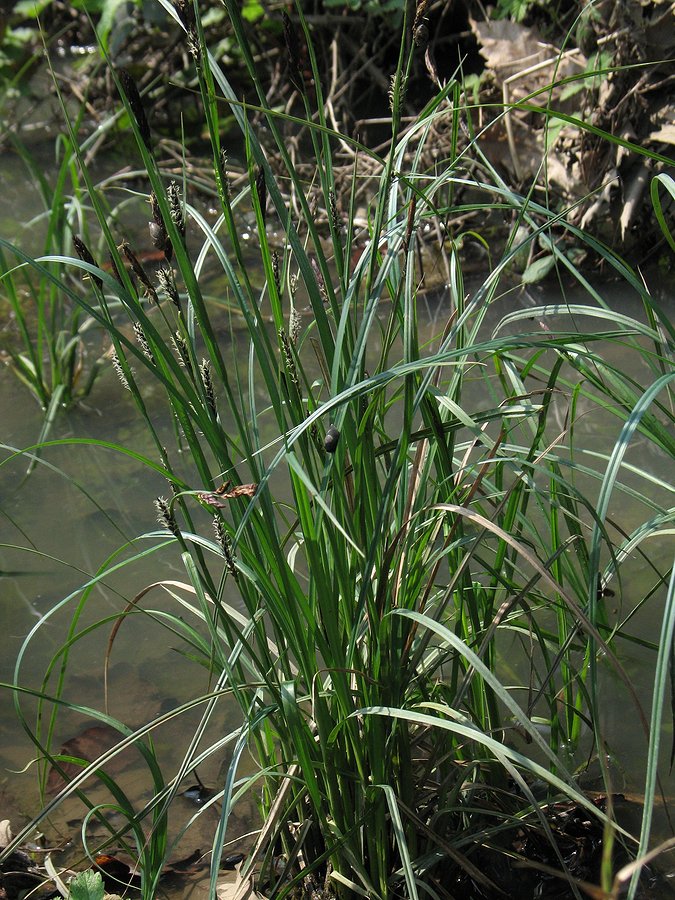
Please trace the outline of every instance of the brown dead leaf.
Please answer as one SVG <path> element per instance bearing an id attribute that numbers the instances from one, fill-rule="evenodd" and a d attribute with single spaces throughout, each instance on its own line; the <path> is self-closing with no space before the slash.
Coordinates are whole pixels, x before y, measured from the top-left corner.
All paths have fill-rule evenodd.
<path id="1" fill-rule="evenodd" d="M 254 483 L 239 485 L 229 489 L 229 481 L 213 492 L 201 492 L 197 494 L 197 498 L 202 502 L 217 508 L 224 508 L 228 505 L 221 501 L 231 499 L 235 499 L 239 497 L 252 497 L 256 492 L 258 485 Z"/>
<path id="2" fill-rule="evenodd" d="M 525 96 L 538 88 L 571 74 L 582 70 L 586 63 L 586 58 L 578 51 L 562 53 L 557 47 L 542 40 L 536 29 L 506 20 L 481 22 L 470 19 L 470 26 L 480 44 L 480 53 L 486 61 L 487 68 L 493 71 L 497 82 L 501 87 L 508 78 L 514 81 L 514 89 L 510 92 L 513 99 Z M 524 77 L 518 78 L 520 72 Z"/>
<path id="3" fill-rule="evenodd" d="M 122 735 L 114 729 L 106 725 L 94 725 L 68 741 L 62 746 L 57 755 L 68 756 L 83 760 L 89 763 L 93 762 L 122 739 Z M 60 771 L 52 767 L 48 777 L 46 789 L 48 795 L 53 795 L 59 792 L 65 784 L 82 771 L 82 766 L 76 763 L 66 762 L 59 762 Z M 114 756 L 105 766 L 106 773 L 110 775 L 117 775 L 127 768 L 138 752 L 132 747 L 127 747 L 124 751 Z"/>
<path id="4" fill-rule="evenodd" d="M 551 56 L 551 49 L 542 43 L 536 30 L 511 21 L 501 20 L 480 22 L 470 18 L 470 25 L 480 45 L 480 53 L 486 61 L 487 67 L 494 71 L 499 85 L 506 78 Z"/>

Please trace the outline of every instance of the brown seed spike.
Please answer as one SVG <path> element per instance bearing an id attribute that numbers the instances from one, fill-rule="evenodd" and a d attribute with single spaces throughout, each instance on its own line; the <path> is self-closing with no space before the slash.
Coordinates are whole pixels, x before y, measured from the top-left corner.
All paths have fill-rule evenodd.
<path id="1" fill-rule="evenodd" d="M 133 79 L 126 69 L 120 68 L 118 72 L 119 79 L 127 99 L 136 121 L 140 135 L 148 151 L 152 151 L 151 142 L 150 129 L 138 89 Z"/>
<path id="2" fill-rule="evenodd" d="M 429 4 L 429 0 L 419 0 L 416 6 L 415 16 L 412 29 L 413 35 L 421 24 L 425 16 L 426 10 Z"/>
<path id="3" fill-rule="evenodd" d="M 186 29 L 194 28 L 195 24 L 195 15 L 193 5 L 191 0 L 176 0 L 176 10 L 182 23 Z"/>
<path id="4" fill-rule="evenodd" d="M 111 253 L 109 253 L 109 263 L 111 272 L 116 281 L 122 286 L 123 284 L 121 276 L 115 260 Z"/>
<path id="5" fill-rule="evenodd" d="M 118 249 L 123 253 L 130 265 L 135 275 L 143 285 L 147 296 L 159 305 L 159 300 L 157 294 L 153 285 L 144 269 L 126 241 L 124 241 Z"/>
<path id="6" fill-rule="evenodd" d="M 255 185 L 261 212 L 263 224 L 265 224 L 266 218 L 267 194 L 267 190 L 265 178 L 265 173 L 263 167 L 260 167 L 257 174 Z"/>
<path id="7" fill-rule="evenodd" d="M 284 10 L 282 14 L 284 38 L 286 46 L 289 77 L 292 84 L 298 91 L 303 92 L 304 86 L 300 63 L 300 57 L 298 37 L 288 14 Z"/>
<path id="8" fill-rule="evenodd" d="M 73 244 L 80 259 L 85 262 L 93 266 L 97 266 L 97 264 L 85 243 L 79 236 L 73 234 Z M 87 272 L 84 276 L 89 278 L 102 290 L 102 280 L 98 277 Z"/>
<path id="9" fill-rule="evenodd" d="M 408 213 L 406 231 L 403 243 L 403 251 L 407 254 L 409 247 L 411 238 L 413 234 L 417 199 L 416 195 L 413 195 L 410 202 Z"/>
<path id="10" fill-rule="evenodd" d="M 313 255 L 309 257 L 311 266 L 321 295 L 324 306 L 329 306 L 329 298 L 324 278 L 317 260 Z"/>

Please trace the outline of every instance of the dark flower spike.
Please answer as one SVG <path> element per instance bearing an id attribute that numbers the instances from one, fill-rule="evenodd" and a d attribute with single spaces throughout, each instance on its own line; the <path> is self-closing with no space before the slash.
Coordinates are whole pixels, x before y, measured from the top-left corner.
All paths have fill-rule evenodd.
<path id="1" fill-rule="evenodd" d="M 289 338 L 284 329 L 279 329 L 279 337 L 285 366 L 292 383 L 298 392 L 300 392 L 300 384 L 296 366 L 291 349 Z"/>
<path id="2" fill-rule="evenodd" d="M 126 69 L 118 69 L 118 75 L 123 89 L 128 101 L 129 105 L 136 120 L 139 132 L 144 143 L 148 151 L 152 152 L 150 129 L 138 89 L 133 79 Z"/>
<path id="3" fill-rule="evenodd" d="M 256 192 L 260 206 L 263 224 L 265 224 L 266 218 L 267 194 L 267 190 L 264 171 L 263 167 L 259 167 L 255 184 Z"/>
<path id="4" fill-rule="evenodd" d="M 341 232 L 342 225 L 339 214 L 335 192 L 331 188 L 328 193 L 330 212 L 333 227 L 336 233 Z"/>
<path id="5" fill-rule="evenodd" d="M 151 239 L 154 247 L 163 252 L 166 259 L 170 262 L 172 255 L 172 245 L 163 220 L 156 195 L 152 191 L 150 199 L 153 221 L 148 223 Z"/>
<path id="6" fill-rule="evenodd" d="M 278 296 L 281 297 L 282 292 L 281 288 L 280 271 L 280 265 L 278 252 L 275 249 L 272 254 L 272 268 L 274 281 Z"/>
<path id="7" fill-rule="evenodd" d="M 300 314 L 294 306 L 292 306 L 289 315 L 289 338 L 294 347 L 298 342 L 300 337 L 302 320 Z"/>
<path id="8" fill-rule="evenodd" d="M 157 521 L 159 525 L 177 537 L 180 533 L 175 517 L 170 505 L 164 497 L 157 497 L 154 502 L 157 513 Z"/>
<path id="9" fill-rule="evenodd" d="M 199 367 L 202 382 L 208 407 L 215 418 L 217 411 L 213 381 L 211 373 L 211 367 L 208 359 L 203 359 Z"/>
<path id="10" fill-rule="evenodd" d="M 216 538 L 222 550 L 226 565 L 227 570 L 236 581 L 238 578 L 238 574 L 230 537 L 217 514 L 213 521 L 213 526 Z"/>
<path id="11" fill-rule="evenodd" d="M 97 266 L 98 265 L 83 240 L 78 235 L 73 235 L 73 244 L 78 255 L 81 260 L 93 266 Z M 89 273 L 85 273 L 83 277 L 89 278 L 102 290 L 102 280 L 98 277 Z"/>
<path id="12" fill-rule="evenodd" d="M 328 306 L 329 302 L 328 294 L 324 278 L 317 260 L 312 254 L 309 258 L 310 262 L 322 299 L 324 306 Z"/>
<path id="13" fill-rule="evenodd" d="M 195 28 L 195 15 L 193 5 L 191 0 L 176 0 L 176 10 L 182 23 L 186 29 Z"/>
<path id="14" fill-rule="evenodd" d="M 415 214 L 417 199 L 416 195 L 413 195 L 410 202 L 408 213 L 406 231 L 403 243 L 403 251 L 407 254 L 414 229 Z"/>
<path id="15" fill-rule="evenodd" d="M 178 358 L 179 364 L 187 370 L 192 375 L 193 370 L 187 342 L 178 331 L 172 335 L 171 340 L 176 352 Z"/>
<path id="16" fill-rule="evenodd" d="M 188 51 L 194 60 L 197 67 L 199 67 L 201 60 L 201 50 L 198 33 L 193 27 L 187 30 L 187 41 Z"/>
<path id="17" fill-rule="evenodd" d="M 121 251 L 129 263 L 135 275 L 143 285 L 146 295 L 156 303 L 159 304 L 159 300 L 155 289 L 147 274 L 136 256 L 131 249 L 128 243 L 125 240 L 118 249 Z"/>
<path id="18" fill-rule="evenodd" d="M 426 16 L 427 8 L 429 4 L 429 0 L 419 0 L 416 6 L 416 10 L 412 30 L 413 39 L 415 46 L 419 49 L 426 49 L 429 39 L 429 33 L 428 20 Z"/>
<path id="19" fill-rule="evenodd" d="M 287 51 L 287 59 L 290 83 L 299 91 L 303 93 L 304 87 L 300 63 L 300 58 L 299 43 L 296 31 L 286 11 L 282 11 L 282 15 L 284 38 Z"/>
<path id="20" fill-rule="evenodd" d="M 176 0 L 176 10 L 187 34 L 187 43 L 188 49 L 197 64 L 199 64 L 201 53 L 194 9 L 192 0 Z"/>
<path id="21" fill-rule="evenodd" d="M 415 15 L 412 30 L 414 35 L 416 31 L 422 23 L 425 17 L 426 11 L 429 4 L 429 0 L 420 0 L 416 5 Z"/>
<path id="22" fill-rule="evenodd" d="M 148 223 L 151 240 L 154 247 L 159 250 L 163 250 L 166 238 L 166 234 L 164 231 L 162 226 L 153 221 Z"/>
<path id="23" fill-rule="evenodd" d="M 109 253 L 109 257 L 110 269 L 113 276 L 118 283 L 123 287 L 123 282 L 116 261 L 111 253 Z"/>
<path id="24" fill-rule="evenodd" d="M 429 28 L 425 21 L 421 21 L 419 25 L 414 29 L 413 38 L 415 46 L 420 49 L 426 49 L 429 39 Z"/>
<path id="25" fill-rule="evenodd" d="M 181 198 L 180 189 L 176 182 L 172 180 L 167 189 L 167 195 L 169 203 L 170 212 L 173 223 L 180 233 L 181 237 L 185 237 L 186 226 L 183 207 Z"/>

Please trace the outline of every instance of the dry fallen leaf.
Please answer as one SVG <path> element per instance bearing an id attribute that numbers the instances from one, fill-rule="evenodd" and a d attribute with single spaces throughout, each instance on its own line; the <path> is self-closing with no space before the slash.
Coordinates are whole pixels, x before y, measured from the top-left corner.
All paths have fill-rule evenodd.
<path id="1" fill-rule="evenodd" d="M 487 21 L 482 22 L 470 19 L 470 25 L 480 44 L 480 53 L 485 59 L 488 67 L 494 71 L 499 85 L 506 78 L 551 56 L 551 48 L 543 45 L 536 30 L 507 20 Z"/>
<path id="2" fill-rule="evenodd" d="M 217 508 L 224 508 L 228 505 L 221 501 L 243 497 L 252 497 L 256 492 L 258 485 L 253 483 L 240 485 L 230 488 L 228 481 L 214 492 L 201 492 L 196 495 L 200 501 Z"/>
<path id="3" fill-rule="evenodd" d="M 56 755 L 72 757 L 91 763 L 117 744 L 123 736 L 109 725 L 97 724 L 86 729 L 77 736 L 65 742 Z M 62 761 L 59 765 L 60 770 L 52 767 L 49 773 L 46 789 L 49 796 L 53 796 L 61 790 L 69 780 L 82 772 L 83 768 L 80 764 Z M 137 753 L 132 746 L 112 757 L 105 765 L 105 770 L 108 775 L 117 776 L 135 760 Z"/>
<path id="4" fill-rule="evenodd" d="M 265 900 L 264 896 L 255 890 L 249 878 L 245 880 L 246 884 L 238 878 L 232 882 L 223 882 L 217 885 L 216 892 L 217 900 Z"/>
<path id="5" fill-rule="evenodd" d="M 6 819 L 1 821 L 0 822 L 0 849 L 6 847 L 11 841 L 13 837 L 10 825 L 10 819 Z"/>
<path id="6" fill-rule="evenodd" d="M 657 131 L 650 133 L 649 140 L 671 144 L 675 144 L 675 125 L 669 124 L 664 126 Z"/>

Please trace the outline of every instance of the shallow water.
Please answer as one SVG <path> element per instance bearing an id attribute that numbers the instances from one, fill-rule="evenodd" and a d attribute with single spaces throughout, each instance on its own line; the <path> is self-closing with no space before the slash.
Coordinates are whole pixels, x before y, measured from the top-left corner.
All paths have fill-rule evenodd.
<path id="1" fill-rule="evenodd" d="M 27 457 L 12 458 L 0 468 L 2 593 L 0 597 L 5 643 L 0 661 L 0 681 L 12 682 L 16 657 L 28 634 L 39 625 L 39 633 L 21 661 L 20 683 L 39 689 L 46 670 L 61 647 L 83 586 L 119 548 L 156 528 L 153 498 L 169 491 L 162 477 L 122 454 L 104 448 L 69 444 L 44 449 L 33 473 L 26 479 Z M 134 728 L 209 689 L 205 671 L 178 653 L 178 639 L 140 613 L 123 622 L 111 651 L 109 688 L 110 714 Z M 143 425 L 113 373 L 107 369 L 85 403 L 58 418 L 52 438 L 86 437 L 121 444 L 155 460 L 157 450 L 148 442 Z M 633 711 L 624 689 L 608 667 L 601 671 L 606 702 L 602 712 L 616 791 L 641 794 L 646 744 Z M 36 750 L 18 724 L 10 691 L 0 693 L 0 770 L 3 774 L 3 817 L 10 817 L 16 827 L 40 806 L 34 766 L 24 770 Z M 177 554 L 170 548 L 122 570 L 94 587 L 77 628 L 113 617 L 146 585 L 164 579 L 186 579 Z M 84 706 L 103 709 L 103 674 L 105 650 L 112 625 L 109 621 L 75 644 L 69 661 L 65 694 Z M 41 410 L 7 368 L 0 369 L 0 419 L 4 444 L 22 449 L 36 442 L 42 422 Z M 197 710 L 163 726 L 152 735 L 167 776 L 176 772 L 199 714 Z M 621 618 L 650 589 L 655 576 L 638 556 L 623 567 L 621 590 L 612 602 L 612 615 Z M 648 715 L 652 687 L 654 655 L 634 644 L 622 644 L 622 660 Z M 618 420 L 594 415 L 581 418 L 576 437 L 583 436 L 585 454 L 609 452 L 619 433 Z M 658 641 L 665 591 L 662 586 L 631 620 L 630 631 L 647 641 Z M 78 800 L 70 800 L 44 830 L 51 841 L 75 842 L 84 809 Z M 189 832 L 176 855 L 185 857 L 198 847 L 209 848 L 219 812 L 213 806 Z M 133 758 L 115 774 L 137 804 L 150 796 L 147 773 Z M 626 459 L 668 478 L 673 464 L 637 437 Z M 63 712 L 57 722 L 52 747 L 73 738 L 92 724 L 75 713 Z M 645 515 L 643 509 L 619 497 L 609 513 L 629 532 Z M 222 786 L 228 753 L 224 751 L 200 768 L 200 777 L 208 786 Z M 230 831 L 233 842 L 249 828 L 255 814 L 251 800 L 237 806 Z M 211 725 L 214 734 L 225 733 L 237 727 L 239 713 L 225 700 Z M 637 314 L 637 299 L 610 286 L 603 293 L 617 311 Z M 667 766 L 673 729 L 664 724 L 662 783 L 667 798 L 675 791 L 675 784 Z M 664 538 L 650 548 L 662 572 L 672 563 L 672 541 Z M 446 312 L 442 292 L 429 305 L 429 335 L 436 333 Z M 138 606 L 177 610 L 177 605 L 165 593 L 153 592 Z M 173 810 L 176 822 L 196 812 L 193 802 L 181 797 Z M 516 302 L 511 295 L 495 306 L 492 325 Z M 170 422 L 163 423 L 159 405 L 156 414 L 168 446 L 173 444 Z M 34 700 L 21 698 L 29 722 L 33 725 Z M 151 545 L 152 539 L 143 539 L 125 551 L 127 555 Z M 0 185 L 10 185 L 10 171 L 0 171 Z M 56 691 L 56 667 L 45 691 Z M 26 202 L 32 214 L 35 197 L 27 191 Z M 488 403 L 487 398 L 475 396 L 476 407 Z M 45 619 L 72 591 L 73 597 Z M 632 475 L 642 491 L 644 480 Z M 91 839 L 101 830 L 92 824 Z M 659 827 L 666 833 L 661 810 Z"/>

